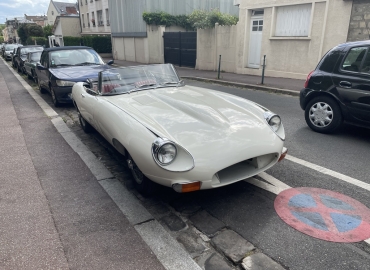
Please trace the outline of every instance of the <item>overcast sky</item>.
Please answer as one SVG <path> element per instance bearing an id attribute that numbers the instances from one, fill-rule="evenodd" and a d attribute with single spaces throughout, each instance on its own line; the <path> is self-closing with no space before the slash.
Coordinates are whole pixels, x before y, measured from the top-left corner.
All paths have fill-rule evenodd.
<path id="1" fill-rule="evenodd" d="M 15 17 L 22 17 L 26 14 L 31 16 L 42 15 L 46 15 L 50 0 L 0 0 L 0 24 L 5 24 L 6 18 L 11 19 Z M 74 3 L 78 1 L 74 0 L 60 0 L 54 2 L 67 2 Z"/>

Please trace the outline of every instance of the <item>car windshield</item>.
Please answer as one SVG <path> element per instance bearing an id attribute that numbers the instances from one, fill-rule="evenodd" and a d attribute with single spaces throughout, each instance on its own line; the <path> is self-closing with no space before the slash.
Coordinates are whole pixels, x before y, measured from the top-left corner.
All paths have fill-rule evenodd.
<path id="1" fill-rule="evenodd" d="M 14 44 L 7 44 L 9 45 L 5 45 L 5 50 L 8 51 L 12 51 L 13 49 L 18 47 L 18 45 Z"/>
<path id="2" fill-rule="evenodd" d="M 30 56 L 30 60 L 34 62 L 36 62 L 40 61 L 40 58 L 42 53 L 41 51 L 39 52 L 31 53 Z"/>
<path id="3" fill-rule="evenodd" d="M 103 95 L 113 95 L 130 93 L 134 91 L 138 91 L 146 89 L 154 89 L 160 87 L 168 87 L 179 86 L 181 82 L 172 64 L 156 64 L 158 65 L 137 66 L 118 68 L 120 69 L 110 69 L 99 73 L 99 92 Z"/>
<path id="4" fill-rule="evenodd" d="M 103 61 L 97 53 L 97 52 L 92 49 L 71 49 L 69 50 L 52 51 L 50 54 L 50 61 L 51 67 L 73 66 L 96 65 L 101 65 L 105 63 Z"/>
<path id="5" fill-rule="evenodd" d="M 29 52 L 38 51 L 42 51 L 43 49 L 43 47 L 25 47 L 20 49 L 20 54 L 23 55 L 27 54 Z"/>

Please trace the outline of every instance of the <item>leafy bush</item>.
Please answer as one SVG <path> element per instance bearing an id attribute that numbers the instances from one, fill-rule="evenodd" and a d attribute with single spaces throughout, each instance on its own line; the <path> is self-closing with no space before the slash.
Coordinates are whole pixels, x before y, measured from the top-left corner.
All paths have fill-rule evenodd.
<path id="1" fill-rule="evenodd" d="M 26 41 L 25 45 L 45 45 L 45 47 L 48 47 L 48 39 L 47 39 L 43 37 L 28 37 Z"/>
<path id="2" fill-rule="evenodd" d="M 238 17 L 231 15 L 222 13 L 217 9 L 213 9 L 210 11 L 199 10 L 195 10 L 189 15 L 179 15 L 175 16 L 164 12 L 143 12 L 143 20 L 149 25 L 163 25 L 168 27 L 173 25 L 180 26 L 188 30 L 193 30 L 199 28 L 205 29 L 206 28 L 213 28 L 215 25 L 215 23 L 219 23 L 221 25 L 236 25 L 238 21 Z"/>
<path id="3" fill-rule="evenodd" d="M 4 37 L 2 36 L 0 36 L 0 43 L 3 43 L 4 41 Z"/>
<path id="4" fill-rule="evenodd" d="M 189 16 L 188 20 L 194 27 L 195 28 L 202 28 L 200 29 L 212 28 L 216 25 L 214 24 L 217 23 L 220 25 L 236 25 L 238 21 L 238 17 L 232 15 L 226 14 L 221 13 L 218 9 L 214 9 L 210 11 L 209 12 L 201 10 L 194 10 Z"/>
<path id="5" fill-rule="evenodd" d="M 43 37 L 44 35 L 44 33 L 42 27 L 38 25 L 34 24 L 20 24 L 17 30 L 18 35 L 20 38 L 22 43 L 28 44 L 27 43 L 27 41 L 29 37 Z"/>
<path id="6" fill-rule="evenodd" d="M 192 26 L 188 21 L 188 16 L 186 15 L 179 15 L 175 16 L 165 12 L 144 12 L 143 15 L 143 20 L 149 25 L 163 25 L 168 27 L 173 25 L 180 26 L 186 29 L 187 30 L 195 30 Z"/>
<path id="7" fill-rule="evenodd" d="M 112 51 L 111 37 L 109 36 L 91 36 L 75 37 L 65 36 L 64 38 L 63 36 L 65 46 L 77 46 L 81 45 L 91 47 L 96 51 L 99 53 L 111 53 Z"/>

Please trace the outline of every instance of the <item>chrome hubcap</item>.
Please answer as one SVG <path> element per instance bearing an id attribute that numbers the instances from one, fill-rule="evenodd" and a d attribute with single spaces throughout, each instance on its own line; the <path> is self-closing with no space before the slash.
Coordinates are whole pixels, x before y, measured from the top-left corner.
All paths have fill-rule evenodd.
<path id="1" fill-rule="evenodd" d="M 311 122 L 314 126 L 322 128 L 327 126 L 330 125 L 333 119 L 333 111 L 331 107 L 326 103 L 322 102 L 318 102 L 313 105 L 310 109 L 309 114 L 309 118 Z"/>

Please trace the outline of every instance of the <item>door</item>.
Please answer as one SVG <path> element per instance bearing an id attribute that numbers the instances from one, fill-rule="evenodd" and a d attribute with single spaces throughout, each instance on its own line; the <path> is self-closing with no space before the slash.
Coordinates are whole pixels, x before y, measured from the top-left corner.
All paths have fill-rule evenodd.
<path id="1" fill-rule="evenodd" d="M 251 20 L 250 36 L 249 43 L 248 65 L 248 67 L 253 68 L 259 68 L 260 66 L 261 52 L 262 39 L 263 23 L 263 17 L 261 16 L 253 16 Z"/>
<path id="2" fill-rule="evenodd" d="M 39 70 L 36 65 L 36 72 L 39 85 L 44 87 L 48 89 L 49 88 L 48 81 L 49 83 L 48 77 L 49 59 L 48 52 L 43 52 L 40 59 L 40 64 L 46 69 L 42 70 Z"/>
<path id="3" fill-rule="evenodd" d="M 333 82 L 338 92 L 340 99 L 354 118 L 361 121 L 370 122 L 370 47 L 366 46 L 356 47 L 349 49 L 343 61 L 339 66 L 332 74 Z"/>
<path id="4" fill-rule="evenodd" d="M 196 56 L 197 32 L 164 32 L 163 39 L 164 37 L 164 57 L 165 63 L 171 63 L 180 66 L 195 67 L 196 61 Z"/>

